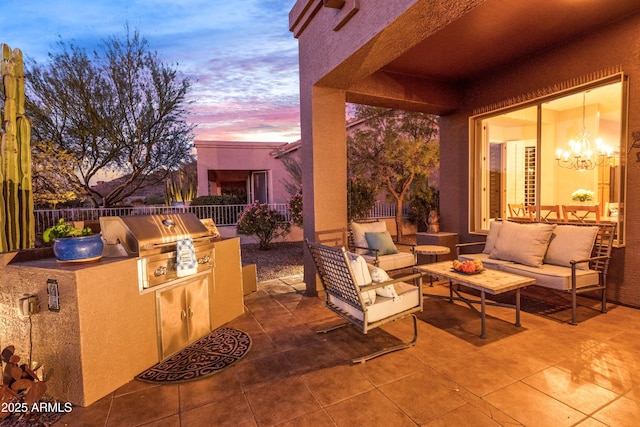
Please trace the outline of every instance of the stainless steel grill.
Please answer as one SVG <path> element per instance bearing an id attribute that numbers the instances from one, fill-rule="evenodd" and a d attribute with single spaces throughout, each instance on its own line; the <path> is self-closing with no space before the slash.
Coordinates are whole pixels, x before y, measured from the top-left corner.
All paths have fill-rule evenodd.
<path id="1" fill-rule="evenodd" d="M 176 260 L 177 253 L 176 248 L 177 244 L 180 240 L 189 238 L 193 240 L 196 257 L 198 263 L 197 272 L 202 272 L 212 268 L 213 260 L 213 240 L 208 230 L 195 215 L 188 213 L 173 213 L 169 214 L 131 216 L 123 217 L 101 217 L 100 222 L 102 235 L 106 244 L 105 253 L 111 253 L 119 251 L 124 255 L 137 258 L 138 266 L 138 280 L 141 289 L 162 285 L 177 279 Z"/>

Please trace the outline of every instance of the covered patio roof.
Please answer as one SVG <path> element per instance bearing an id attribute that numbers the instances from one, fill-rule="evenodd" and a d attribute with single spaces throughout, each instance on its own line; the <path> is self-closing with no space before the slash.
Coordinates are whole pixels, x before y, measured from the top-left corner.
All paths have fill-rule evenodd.
<path id="1" fill-rule="evenodd" d="M 386 26 L 381 22 L 381 31 L 338 64 L 317 64 L 328 67 L 325 75 L 320 71 L 316 85 L 346 90 L 348 102 L 379 105 L 443 115 L 455 110 L 459 102 L 459 86 L 468 81 L 490 76 L 492 72 L 521 61 L 640 12 L 640 2 L 633 0 L 602 1 L 598 0 L 530 0 L 526 1 L 487 0 L 470 2 L 466 6 L 443 6 L 443 2 L 415 2 L 392 25 Z M 305 26 L 313 17 L 314 1 L 299 1 L 290 16 L 291 28 L 297 38 L 304 30 Z M 345 1 L 341 14 L 375 13 L 358 7 L 358 1 Z M 339 31 L 351 31 L 344 22 Z M 407 98 L 406 93 L 412 93 L 413 101 Z M 322 43 L 314 45 L 322 51 Z M 301 9 L 306 3 L 308 10 Z M 451 12 L 455 7 L 462 10 Z M 320 1 L 315 7 L 322 7 Z"/>

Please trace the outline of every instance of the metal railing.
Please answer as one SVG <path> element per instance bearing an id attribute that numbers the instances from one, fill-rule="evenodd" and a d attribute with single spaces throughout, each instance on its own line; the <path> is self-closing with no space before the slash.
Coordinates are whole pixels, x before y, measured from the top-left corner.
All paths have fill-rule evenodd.
<path id="1" fill-rule="evenodd" d="M 80 221 L 98 221 L 101 216 L 126 216 L 173 213 L 191 212 L 201 219 L 212 218 L 217 226 L 235 226 L 242 211 L 249 205 L 217 205 L 195 206 L 144 206 L 109 208 L 73 208 L 42 210 L 34 210 L 36 234 L 40 235 L 47 228 L 57 223 L 61 217 L 67 222 Z M 370 213 L 369 218 L 378 218 L 395 217 L 396 205 L 377 201 Z M 290 217 L 288 204 L 283 203 L 269 204 L 270 208 L 279 212 L 289 221 Z M 403 216 L 407 215 L 408 209 L 406 206 L 403 210 Z"/>

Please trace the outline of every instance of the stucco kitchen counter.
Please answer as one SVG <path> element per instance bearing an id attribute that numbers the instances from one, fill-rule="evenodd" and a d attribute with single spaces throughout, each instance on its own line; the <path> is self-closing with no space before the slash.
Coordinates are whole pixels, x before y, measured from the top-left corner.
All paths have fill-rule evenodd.
<path id="1" fill-rule="evenodd" d="M 90 263 L 61 264 L 54 257 L 7 264 L 6 258 L 12 254 L 2 254 L 4 259 L 0 259 L 0 346 L 14 345 L 22 362 L 26 362 L 32 349 L 31 360 L 41 364 L 47 383 L 47 395 L 82 406 L 88 405 L 130 381 L 134 376 L 158 361 L 155 297 L 154 292 L 140 292 L 138 286 L 136 260 L 129 258 L 106 258 Z M 37 312 L 29 317 L 20 315 L 17 302 L 25 294 L 36 294 L 39 307 Z M 59 312 L 48 310 L 47 280 L 56 280 L 59 292 Z"/>

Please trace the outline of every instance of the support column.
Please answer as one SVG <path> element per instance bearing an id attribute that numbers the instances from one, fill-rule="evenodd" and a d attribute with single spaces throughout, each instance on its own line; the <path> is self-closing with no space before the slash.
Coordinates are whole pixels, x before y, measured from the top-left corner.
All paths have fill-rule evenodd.
<path id="1" fill-rule="evenodd" d="M 302 85 L 301 90 L 307 90 L 311 93 L 301 96 L 301 137 L 302 141 L 304 237 L 315 241 L 315 230 L 325 230 L 346 227 L 347 215 L 347 180 L 345 91 Z M 306 285 L 306 296 L 316 296 L 321 285 L 316 279 L 316 272 L 310 254 L 305 249 L 304 268 L 304 278 Z"/>

